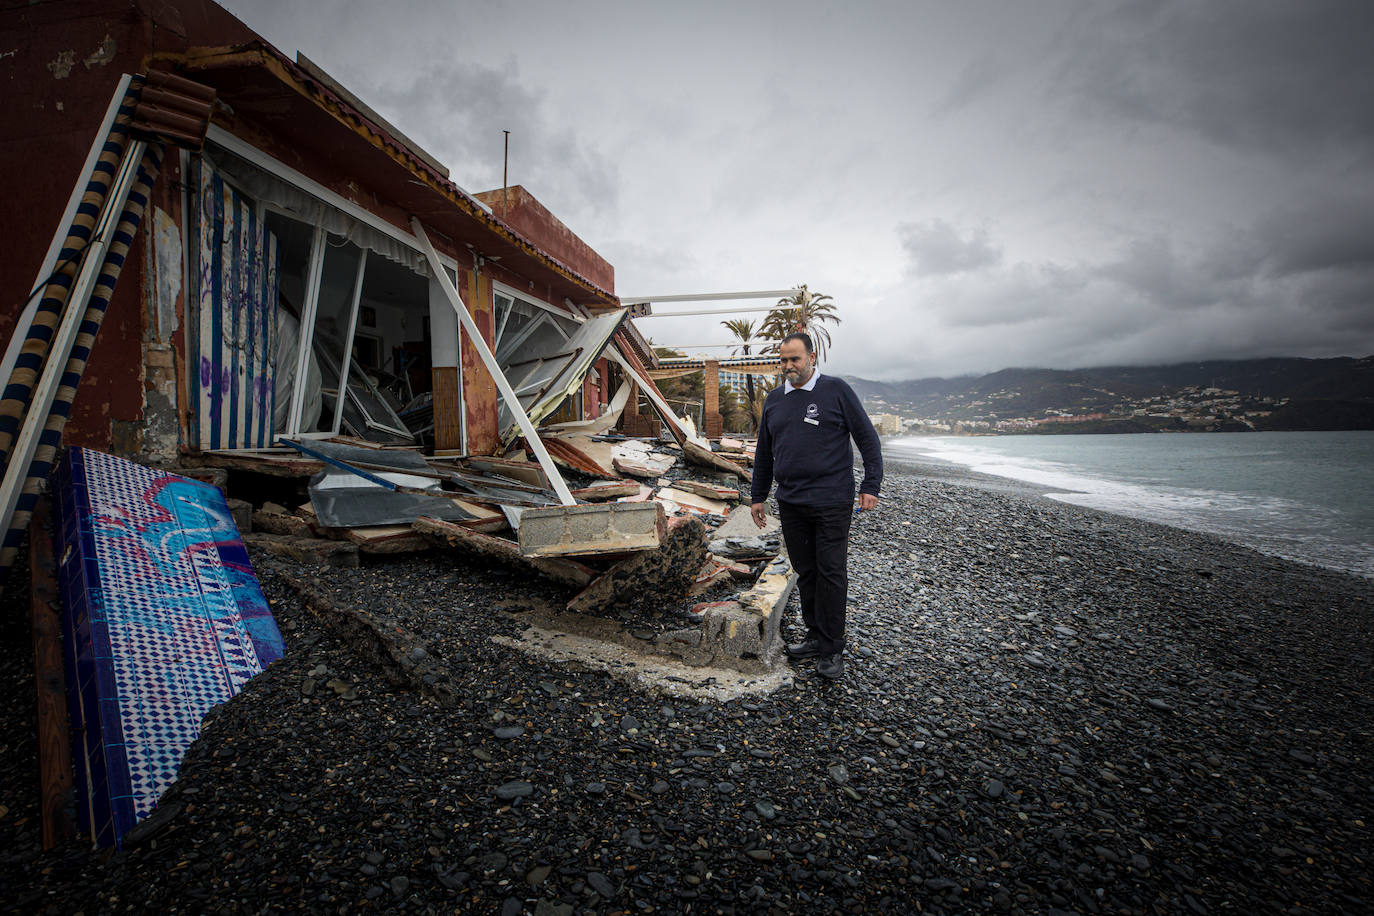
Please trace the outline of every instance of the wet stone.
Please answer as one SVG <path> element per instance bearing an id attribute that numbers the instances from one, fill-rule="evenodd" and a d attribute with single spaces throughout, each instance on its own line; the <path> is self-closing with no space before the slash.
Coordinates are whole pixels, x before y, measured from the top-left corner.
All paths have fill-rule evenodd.
<path id="1" fill-rule="evenodd" d="M 614 886 L 606 876 L 600 872 L 588 872 L 585 879 L 589 887 L 604 899 L 608 900 L 615 896 L 616 891 Z"/>
<path id="2" fill-rule="evenodd" d="M 516 780 L 504 783 L 495 790 L 495 794 L 498 799 L 505 801 L 509 801 L 530 796 L 535 789 L 530 782 Z"/>

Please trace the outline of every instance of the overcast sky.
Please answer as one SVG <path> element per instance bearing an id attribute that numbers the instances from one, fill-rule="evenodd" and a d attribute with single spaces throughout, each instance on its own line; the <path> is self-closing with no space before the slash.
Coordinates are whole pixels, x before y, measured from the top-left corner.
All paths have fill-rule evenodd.
<path id="1" fill-rule="evenodd" d="M 787 288 L 802 283 L 833 297 L 841 318 L 826 365 L 833 372 L 888 380 L 1032 366 L 1057 368 L 1261 356 L 1374 354 L 1374 5 L 1363 0 L 1114 2 L 1083 0 L 820 2 L 424 2 L 227 0 L 224 5 L 284 52 L 302 51 L 449 167 L 454 181 L 472 192 L 501 186 L 503 130 L 511 130 L 510 173 L 613 264 L 621 296 Z M 721 316 L 643 319 L 640 327 L 659 345 L 725 343 Z"/>

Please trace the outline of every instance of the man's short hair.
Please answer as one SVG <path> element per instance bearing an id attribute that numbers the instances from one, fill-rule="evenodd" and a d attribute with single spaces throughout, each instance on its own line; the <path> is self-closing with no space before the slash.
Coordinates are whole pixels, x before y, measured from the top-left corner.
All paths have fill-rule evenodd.
<path id="1" fill-rule="evenodd" d="M 812 339 L 807 333 L 801 332 L 793 332 L 784 337 L 779 345 L 794 340 L 802 342 L 808 355 L 815 353 L 814 345 Z"/>

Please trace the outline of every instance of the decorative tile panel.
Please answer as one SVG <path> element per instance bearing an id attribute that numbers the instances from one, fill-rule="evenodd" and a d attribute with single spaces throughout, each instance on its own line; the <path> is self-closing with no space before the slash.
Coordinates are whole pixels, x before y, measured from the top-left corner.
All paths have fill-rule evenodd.
<path id="1" fill-rule="evenodd" d="M 60 462 L 54 488 L 62 540 L 59 568 L 73 744 L 84 825 L 99 845 L 112 845 L 150 811 L 175 776 L 185 751 L 199 735 L 201 720 L 209 709 L 235 695 L 249 679 L 284 653 L 284 646 L 222 493 L 212 486 L 87 449 L 71 448 Z"/>

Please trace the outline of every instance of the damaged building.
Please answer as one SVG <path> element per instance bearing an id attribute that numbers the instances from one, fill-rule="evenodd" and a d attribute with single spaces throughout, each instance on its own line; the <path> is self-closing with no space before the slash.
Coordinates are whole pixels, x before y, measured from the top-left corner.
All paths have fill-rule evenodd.
<path id="1" fill-rule="evenodd" d="M 470 193 L 439 162 L 304 55 L 288 57 L 210 0 L 67 0 L 7 9 L 0 21 L 0 70 L 9 88 L 1 135 L 8 162 L 0 197 L 17 232 L 0 266 L 3 399 L 0 408 L 5 534 L 0 567 L 11 567 L 25 538 L 56 542 L 32 551 L 33 576 L 50 575 L 61 585 L 62 625 L 34 632 L 64 633 L 73 747 L 86 794 L 110 796 L 84 825 L 102 843 L 114 842 L 148 811 L 169 775 L 128 770 L 147 785 L 136 807 L 110 785 L 134 745 L 109 703 L 122 694 L 116 677 L 152 677 L 120 667 L 117 624 L 159 629 L 156 609 L 201 607 L 205 641 L 168 648 L 176 662 L 223 656 L 227 627 L 238 667 L 202 700 L 219 703 L 284 648 L 252 578 L 245 545 L 313 563 L 356 563 L 358 555 L 438 549 L 520 565 L 569 587 L 568 614 L 666 588 L 691 596 L 738 579 L 733 599 L 701 603 L 696 630 L 665 633 L 648 650 L 690 665 L 763 660 L 776 645 L 780 609 L 795 580 L 775 536 L 744 529 L 735 483 L 749 479 L 745 444 L 703 440 L 675 416 L 655 386 L 656 356 L 615 294 L 615 269 L 522 185 Z M 230 472 L 310 486 L 301 505 L 221 497 Z M 204 707 L 189 704 L 177 740 L 186 744 Z"/>

